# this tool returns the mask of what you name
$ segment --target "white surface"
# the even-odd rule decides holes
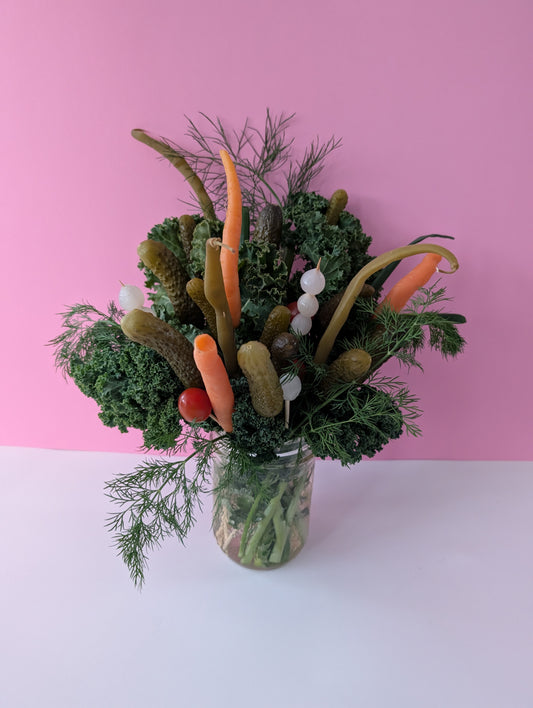
[[[210,533],[209,501],[185,548],[173,539],[154,555],[144,591],[135,590],[103,524],[111,508],[103,493],[103,482],[119,472],[130,471],[141,456],[8,448],[0,448],[0,550],[2,559],[0,593],[0,705],[4,708],[34,707],[149,708],[176,706],[185,708],[262,706],[340,708],[345,706],[367,708],[532,708],[533,696],[533,462],[393,462],[372,460],[348,470],[331,463],[317,462],[309,542],[300,555],[286,567],[268,573],[241,569],[222,555]]]

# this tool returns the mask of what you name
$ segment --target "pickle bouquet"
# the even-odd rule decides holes
[[[446,357],[458,355],[466,344],[458,329],[466,318],[444,309],[449,300],[439,274],[457,271],[457,258],[441,244],[452,237],[433,233],[384,253],[373,254],[372,241],[348,206],[348,194],[342,187],[325,196],[311,189],[328,156],[341,145],[335,138],[310,144],[299,161],[292,159],[293,139],[288,136],[293,116],[267,114],[262,131],[246,122],[240,131],[228,132],[220,119],[202,115],[202,127],[189,119],[186,136],[193,147],[171,143],[136,128],[131,135],[167,159],[182,175],[192,190],[186,213],[162,219],[137,246],[138,266],[144,273],[145,289],[125,284],[104,313],[86,303],[74,305],[62,314],[62,330],[52,341],[56,364],[85,394],[98,402],[102,423],[125,432],[134,427],[142,431],[145,451],[164,453],[145,460],[132,473],[116,477],[107,484],[107,492],[119,508],[109,519],[110,530],[135,582],[142,583],[149,551],[171,534],[184,539],[195,520],[195,514],[215,480],[216,531],[223,546],[239,538],[238,561],[267,568],[292,556],[305,512],[309,478],[300,483],[272,470],[280,449],[309,450],[312,458],[331,458],[346,466],[371,457],[404,433],[420,435],[418,401],[401,380],[381,369],[391,358],[406,366],[420,366],[416,355],[426,344]],[[416,265],[400,280],[393,275],[400,261],[415,256]]]

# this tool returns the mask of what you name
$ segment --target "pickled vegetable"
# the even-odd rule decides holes
[[[267,203],[260,213],[258,217],[255,229],[253,233],[253,240],[257,242],[265,242],[272,243],[279,246],[281,238],[283,222],[282,210],[280,206]]]
[[[281,372],[286,363],[296,358],[298,351],[298,338],[293,333],[285,332],[276,336],[273,341],[270,348],[270,352],[273,364],[277,371]]]
[[[211,200],[207,193],[204,185],[196,173],[190,166],[180,153],[175,150],[168,144],[151,136],[145,131],[141,129],[135,129],[131,131],[132,137],[150,147],[167,159],[175,167],[179,170],[195,193],[204,215],[206,219],[213,221],[216,220],[215,211]]]
[[[199,309],[187,294],[186,289],[186,284],[189,278],[180,261],[164,243],[148,238],[137,247],[138,254],[145,266],[151,270],[161,283],[174,309],[176,315],[181,323],[201,324],[203,318]]]
[[[193,300],[203,313],[207,324],[212,334],[216,339],[216,314],[214,309],[207,299],[205,294],[204,281],[199,278],[194,278],[187,282],[186,289],[188,295]]]
[[[273,308],[266,321],[259,341],[269,349],[275,337],[284,332],[288,331],[291,318],[291,313],[288,307],[280,305]]]
[[[190,259],[192,242],[193,235],[196,224],[195,220],[191,215],[185,214],[180,216],[178,221],[182,245],[186,256],[188,260]]]
[[[223,355],[224,361],[228,374],[232,377],[238,370],[234,330],[225,291],[220,259],[221,240],[216,238],[209,238],[206,243],[205,273],[204,288],[205,296],[215,311],[217,340]]]
[[[346,383],[359,380],[369,371],[372,361],[371,356],[365,351],[361,349],[352,349],[344,352],[328,367],[328,371],[323,384],[326,388],[332,383],[336,381]]]
[[[343,189],[339,189],[335,191],[330,199],[326,215],[326,222],[331,225],[337,225],[340,215],[347,205],[348,199],[347,192]]]
[[[152,314],[141,309],[134,309],[123,317],[121,321],[121,327],[125,335],[134,342],[150,347],[166,359],[185,388],[196,387],[203,388],[202,378],[196,366],[193,356],[193,345],[176,329]]]
[[[267,417],[274,417],[282,411],[284,404],[282,388],[267,347],[258,341],[250,341],[240,347],[237,354],[238,363],[247,379],[253,407],[258,414]]]

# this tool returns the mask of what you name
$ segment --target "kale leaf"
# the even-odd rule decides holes
[[[99,417],[107,427],[116,427],[124,434],[130,427],[143,431],[145,447],[160,450],[173,448],[182,431],[182,427],[176,401],[184,388],[164,358],[151,349],[130,340],[123,334],[118,320],[122,313],[110,304],[108,316],[89,305],[75,305],[63,315],[64,332],[50,343],[55,347],[56,366],[69,376],[85,395],[94,399],[100,408]]]
[[[321,258],[320,268],[325,277],[326,286],[319,298],[324,301],[345,287],[358,271],[372,259],[367,252],[372,239],[364,233],[359,220],[347,211],[342,212],[337,225],[331,225],[326,222],[325,216],[329,202],[326,198],[314,192],[293,194],[284,210],[285,225],[282,242],[284,246],[295,250],[303,260],[303,270],[318,263]]]

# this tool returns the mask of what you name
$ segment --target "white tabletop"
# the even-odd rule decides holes
[[[183,708],[300,707],[423,708],[527,708],[533,707],[533,462],[482,462],[368,461],[349,469],[317,461],[309,540],[301,554],[285,567],[266,573],[239,568],[219,550],[210,532],[209,501],[185,547],[172,539],[154,554],[144,590],[135,589],[103,526],[111,507],[103,492],[103,483],[117,473],[131,471],[141,456],[0,447],[0,559],[0,705],[4,708],[121,708],[178,706]]]

